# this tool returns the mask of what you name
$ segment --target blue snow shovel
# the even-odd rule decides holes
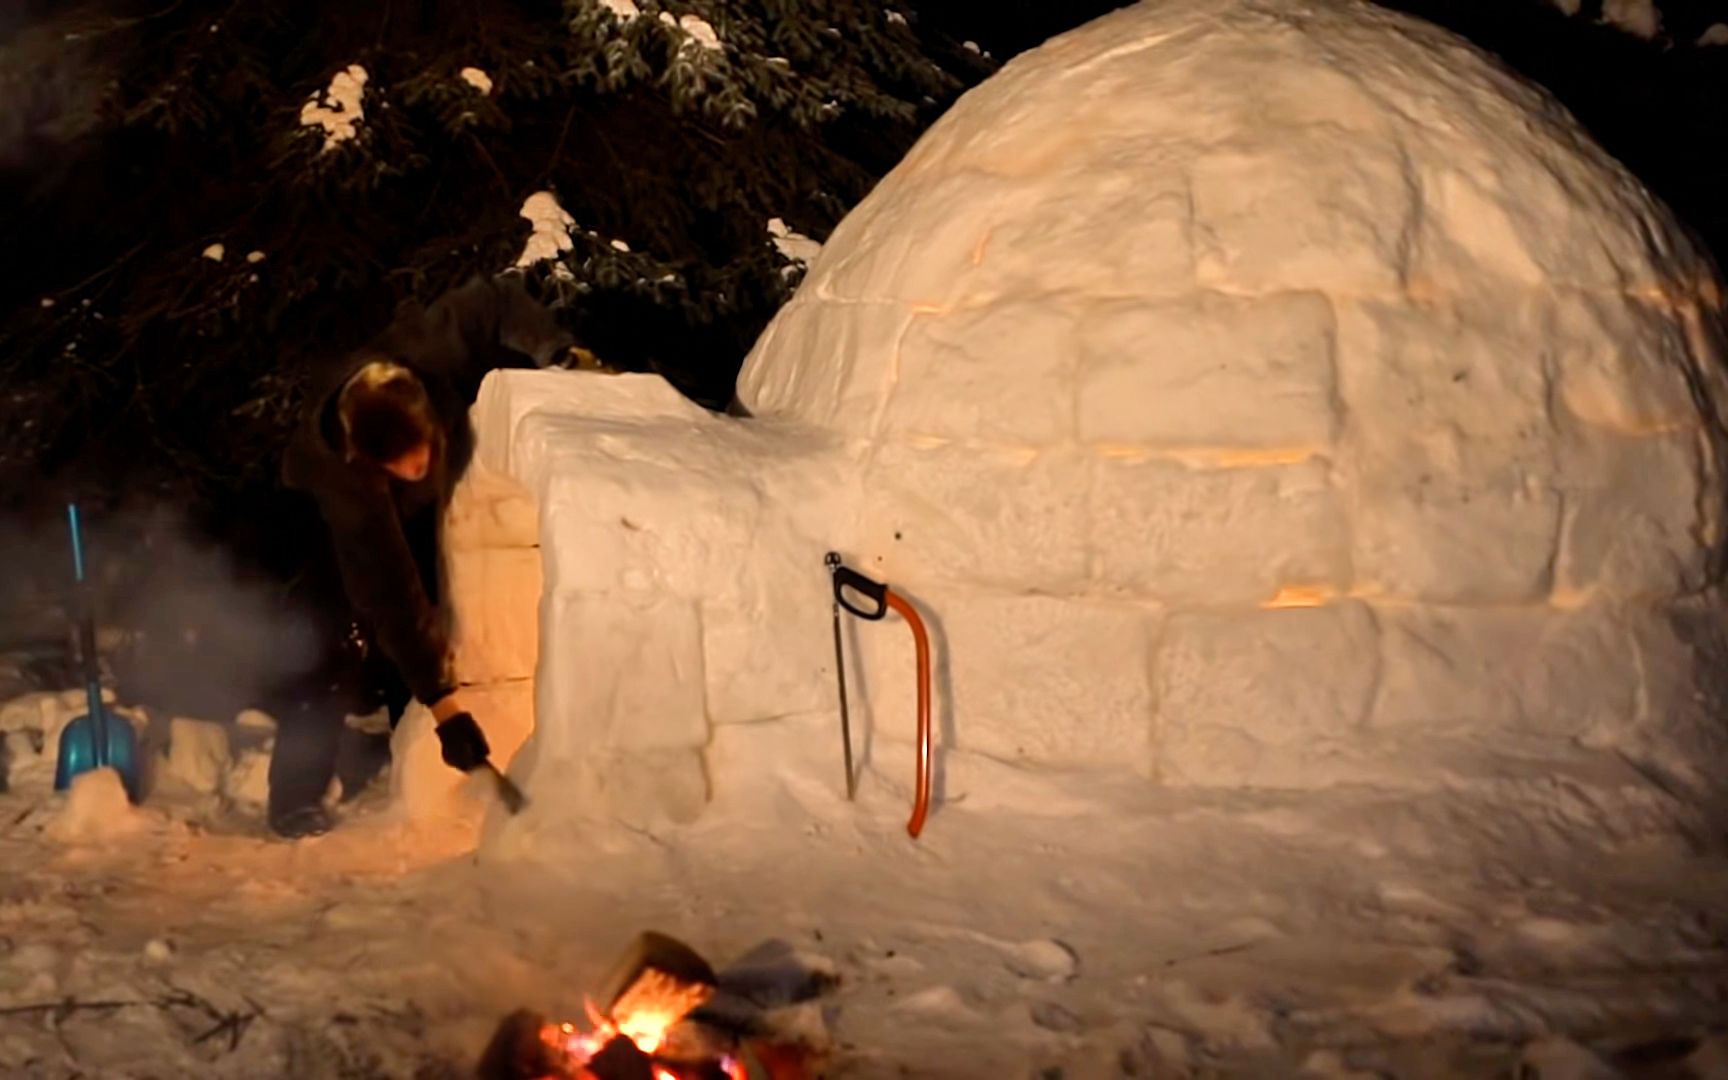
[[[130,802],[138,802],[137,740],[129,721],[109,714],[102,701],[95,628],[93,592],[86,576],[83,541],[78,507],[75,503],[67,505],[79,615],[79,645],[89,712],[73,719],[60,733],[54,789],[66,790],[77,775],[96,769],[112,766],[119,773]]]

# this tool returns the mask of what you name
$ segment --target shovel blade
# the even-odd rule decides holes
[[[54,786],[57,791],[67,790],[78,775],[103,767],[112,767],[118,772],[130,801],[136,805],[139,799],[138,764],[136,734],[126,720],[111,715],[104,717],[106,723],[98,725],[89,713],[75,718],[62,730],[59,742]],[[99,736],[100,728],[106,731],[106,746]]]

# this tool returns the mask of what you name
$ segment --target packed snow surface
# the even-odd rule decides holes
[[[362,66],[354,64],[334,75],[328,88],[320,94],[315,94],[306,102],[301,111],[302,126],[322,128],[325,134],[323,150],[327,151],[356,136],[358,126],[364,116],[362,104],[368,73]]]
[[[831,1077],[1162,1076],[1529,1076],[1520,1066],[1665,1067],[1664,1077],[1721,1075],[1728,969],[1728,865],[1581,799],[1541,816],[1522,812],[1555,777],[1534,769],[1412,799],[1344,789],[1300,798],[1264,792],[1200,798],[1044,777],[978,760],[948,778],[955,806],[916,844],[898,829],[899,798],[874,774],[853,805],[811,770],[838,760],[784,760],[772,752],[780,732],[732,748],[757,762],[756,785],[728,796],[694,827],[645,831],[598,825],[567,836],[560,860],[545,867],[474,859],[472,824],[406,820],[377,790],[344,809],[335,833],[294,844],[263,837],[257,811],[160,791],[128,808],[112,773],[91,773],[67,800],[33,779],[0,796],[0,1075],[41,1080],[88,1076],[464,1076],[503,1015],[522,1006],[581,1023],[584,1000],[628,938],[649,927],[676,934],[722,965],[777,940],[839,974],[840,986],[807,1020],[832,1055]],[[77,843],[58,835],[74,812],[100,824]],[[1493,859],[1458,841],[1465,836],[1499,841]]]

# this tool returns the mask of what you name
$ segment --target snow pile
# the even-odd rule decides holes
[[[6,752],[0,758],[4,771],[0,776],[0,788],[47,789],[52,783],[61,731],[75,718],[88,712],[88,700],[84,689],[71,689],[62,691],[38,691],[24,694],[0,704],[0,737]],[[141,721],[127,713],[116,711],[111,715],[119,716],[140,727]],[[104,690],[103,701],[112,708],[114,700],[112,692]]]
[[[1605,22],[1629,33],[1647,40],[1655,38],[1661,31],[1662,25],[1661,14],[1654,0],[1604,0],[1602,17]]]
[[[569,231],[575,220],[559,204],[555,195],[548,191],[541,191],[528,196],[518,214],[530,223],[532,232],[514,266],[523,268],[530,267],[572,249],[573,242]]]
[[[472,67],[463,67],[459,73],[459,77],[465,82],[483,95],[489,95],[493,88],[493,83],[488,74],[480,69]]]
[[[79,775],[73,779],[60,812],[47,826],[48,836],[66,843],[98,843],[124,837],[145,828],[146,816],[130,803],[119,773],[111,768],[99,768]]]
[[[692,42],[704,49],[711,51],[720,51],[723,46],[713,26],[705,20],[696,15],[686,14],[675,18],[671,13],[662,12],[660,18],[663,23],[683,31]]]
[[[313,94],[302,108],[300,118],[303,126],[323,128],[325,136],[323,151],[328,152],[339,144],[355,137],[358,126],[364,116],[362,103],[368,72],[358,64],[351,65],[334,75],[328,88],[320,94]]]
[[[779,253],[789,261],[806,266],[821,252],[822,244],[789,228],[782,218],[774,217],[767,222],[766,230]]]
[[[458,588],[456,609],[539,630],[534,734],[517,765],[534,806],[494,835],[500,845],[572,834],[581,818],[688,822],[712,798],[766,783],[840,788],[826,550],[888,581],[925,612],[938,656],[934,693],[945,776],[989,776],[968,797],[1009,805],[998,789],[1072,771],[1150,792],[1160,785],[1298,789],[1466,786],[1528,762],[1578,771],[1669,827],[1690,811],[1599,767],[1627,757],[1678,791],[1717,786],[1725,750],[1709,671],[1728,657],[1711,583],[1724,528],[1722,286],[1668,215],[1555,104],[1446,32],[1366,3],[1176,0],[1126,8],[1019,57],[957,104],[837,228],[747,360],[739,388],[752,422],[704,414],[654,378],[499,371],[476,404],[477,460],[538,510],[544,588]],[[909,781],[914,693],[909,634],[894,618],[848,627],[852,719],[871,787],[903,792]],[[1538,816],[1563,795],[1531,795]]]

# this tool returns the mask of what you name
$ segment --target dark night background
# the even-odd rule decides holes
[[[852,0],[714,0],[643,7],[705,16],[736,49],[718,63],[649,17],[618,27],[592,0],[398,0],[381,6],[286,0],[161,0],[75,4],[15,0],[0,7],[0,218],[10,272],[0,286],[0,539],[11,555],[0,607],[16,610],[27,580],[63,574],[16,556],[47,535],[59,560],[61,503],[76,494],[112,523],[167,507],[244,568],[291,574],[296,540],[274,487],[275,459],[311,367],[378,330],[401,300],[428,300],[473,272],[507,266],[528,234],[517,212],[527,194],[550,187],[582,227],[562,281],[540,270],[530,282],[586,344],[619,369],[659,370],[699,402],[723,405],[744,354],[798,278],[762,228],[775,215],[819,241],[956,96],[1016,53],[1120,5],[1106,0],[950,0],[883,5]],[[1727,14],[1716,0],[1663,0],[1663,35],[1647,41],[1602,23],[1600,1],[1570,17],[1543,0],[1386,0],[1463,34],[1550,90],[1719,255],[1728,248],[1728,51],[1694,42]],[[327,155],[299,124],[299,106],[349,62],[370,71],[362,138]],[[497,89],[483,99],[454,76],[469,64],[489,73]],[[200,257],[212,242],[228,249],[221,263]]]

